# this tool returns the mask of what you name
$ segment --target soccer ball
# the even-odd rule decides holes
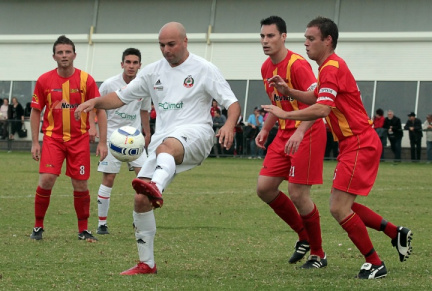
[[[134,160],[138,159],[144,150],[145,142],[144,136],[142,135],[141,131],[131,126],[123,126],[112,133],[109,140],[109,149],[112,155],[119,160],[123,162],[130,162]]]

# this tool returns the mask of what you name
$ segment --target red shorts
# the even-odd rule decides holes
[[[90,175],[90,151],[89,138],[88,134],[77,138],[72,138],[69,142],[64,142],[61,140],[54,139],[50,137],[44,136],[43,140],[41,158],[39,168],[39,173],[48,173],[58,175],[60,175],[63,162],[66,158],[66,175],[77,180],[88,180]]]
[[[375,181],[377,176],[382,148],[381,142],[375,130],[371,129],[359,135],[350,137],[338,143],[340,151],[338,158],[337,157],[338,162],[334,172],[333,184],[333,188],[352,194],[366,196],[368,195]]]
[[[323,122],[316,122],[305,134],[297,152],[293,155],[288,155],[284,152],[285,146],[287,142],[294,132],[283,131],[279,130],[277,135],[268,148],[263,164],[260,175],[274,177],[283,177],[291,183],[302,184],[307,185],[322,184],[323,163],[325,151],[326,139],[326,130]]]

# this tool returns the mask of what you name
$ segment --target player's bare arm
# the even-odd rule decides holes
[[[98,109],[96,112],[97,117],[98,121],[99,135],[99,142],[96,151],[96,155],[100,157],[100,161],[104,160],[108,153],[107,142],[107,118],[106,111],[102,109]]]
[[[96,114],[94,110],[91,110],[89,114],[89,128],[88,133],[89,131],[89,136],[90,142],[94,143],[97,136],[98,138],[98,135],[95,122]]]
[[[269,112],[282,119],[299,120],[303,121],[314,120],[318,118],[323,118],[327,116],[331,111],[331,107],[321,104],[315,104],[301,110],[292,111],[288,112],[276,106],[272,105],[262,105],[262,108],[267,112]]]
[[[39,142],[39,132],[41,113],[40,109],[32,108],[30,116],[30,122],[31,130],[32,144],[31,151],[32,157],[35,161],[39,161],[41,150],[41,148]]]
[[[224,148],[228,149],[232,146],[234,137],[234,128],[240,115],[240,106],[238,102],[234,102],[236,103],[231,104],[228,109],[228,115],[227,119],[225,123],[220,129],[216,137],[219,138],[219,142]]]
[[[313,91],[302,91],[290,88],[287,84],[279,75],[276,75],[271,78],[268,79],[269,85],[271,87],[275,87],[279,93],[283,94],[283,95],[291,97],[301,102],[309,105],[314,104],[316,103],[316,99],[315,95]]]
[[[272,114],[268,114],[268,115],[265,122],[264,123],[262,128],[259,132],[255,139],[255,141],[256,145],[260,148],[265,149],[265,144],[268,138],[269,133],[275,124],[277,120],[277,117]]]
[[[298,151],[300,145],[303,139],[305,132],[316,122],[313,120],[311,121],[305,121],[301,122],[301,123],[294,133],[287,142],[285,146],[285,153],[288,154],[293,154]]]
[[[75,120],[79,120],[82,112],[86,113],[89,112],[95,108],[102,109],[113,109],[118,108],[126,104],[122,102],[115,92],[111,92],[106,95],[96,98],[91,99],[79,105],[75,111]]]

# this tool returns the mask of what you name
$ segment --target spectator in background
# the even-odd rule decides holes
[[[151,134],[154,134],[155,129],[156,117],[156,110],[155,110],[153,102],[151,103],[150,120],[150,130]]]
[[[27,102],[24,110],[24,117],[27,119],[29,119],[31,112],[31,102]]]
[[[11,113],[10,114],[11,128],[11,132],[9,137],[12,141],[14,139],[14,135],[22,128],[22,124],[24,123],[24,110],[22,106],[18,101],[16,97],[12,97],[12,106],[10,106]]]
[[[378,108],[375,113],[375,115],[373,119],[373,122],[374,128],[378,135],[381,141],[382,146],[383,148],[381,156],[381,160],[384,160],[384,148],[387,144],[387,132],[385,128],[383,128],[384,123],[385,119],[383,116],[384,112],[381,108]]]
[[[226,117],[225,116],[221,114],[221,110],[217,108],[214,110],[213,123],[213,129],[215,133],[213,149],[214,153],[216,157],[219,157],[219,152],[223,153],[223,147],[220,147],[219,142],[218,144],[218,139],[216,136],[218,135],[220,128],[224,125],[226,121]],[[221,149],[221,151],[218,150]]]
[[[261,148],[257,148],[255,141],[256,136],[259,132],[262,126],[263,122],[263,115],[261,114],[261,110],[257,107],[255,107],[254,110],[253,114],[250,115],[247,121],[248,125],[251,126],[254,133],[255,134],[250,137],[250,147],[251,155],[248,159],[253,159],[257,158],[261,159],[263,154],[263,150]]]
[[[244,139],[243,131],[244,133],[243,127],[244,125],[243,121],[243,117],[240,115],[238,119],[237,123],[234,129],[235,133],[235,146],[234,155],[242,155],[243,153],[243,137]]]
[[[431,160],[432,162],[432,114],[428,114],[426,118],[426,120],[423,124],[423,130],[427,131],[426,132],[426,138],[427,152],[427,156],[428,164]]]
[[[0,126],[1,130],[0,135],[1,133],[1,139],[6,139],[8,135],[8,122],[10,110],[9,111],[10,104],[9,106],[9,101],[6,97],[4,100],[3,98],[3,104],[1,105],[0,112]]]
[[[395,161],[400,161],[401,159],[401,143],[403,135],[403,132],[400,119],[393,114],[395,113],[391,110],[387,110],[387,116],[385,119],[383,127],[387,130],[387,135],[391,145],[391,149],[394,154]]]
[[[218,108],[221,113],[221,107],[219,106],[217,101],[215,100],[213,100],[212,103],[211,110],[210,108],[210,113],[213,119],[214,115],[214,113]]]
[[[411,151],[411,160],[417,160],[417,161],[421,159],[421,140],[423,136],[422,129],[422,123],[420,119],[416,118],[416,114],[412,111],[408,116],[409,118],[406,123],[404,127],[404,129],[409,131],[409,135]]]

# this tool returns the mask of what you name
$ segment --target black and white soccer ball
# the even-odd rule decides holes
[[[138,159],[144,151],[145,144],[145,140],[140,130],[134,127],[130,126],[123,126],[116,130],[112,133],[109,139],[109,149],[112,155],[119,160],[123,162],[129,162]]]

